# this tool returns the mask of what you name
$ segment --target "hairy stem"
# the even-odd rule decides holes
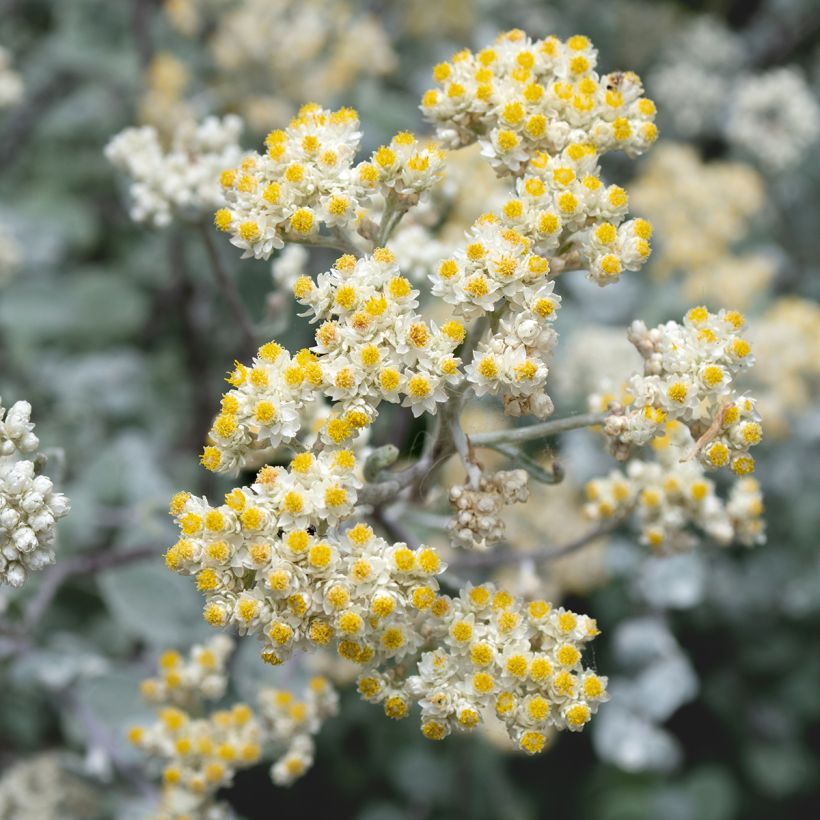
[[[505,443],[518,443],[546,437],[573,430],[603,424],[608,414],[604,413],[587,413],[548,421],[524,427],[475,434],[470,436],[471,443],[476,447],[490,446]]]

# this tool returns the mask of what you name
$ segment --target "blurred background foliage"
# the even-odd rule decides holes
[[[378,66],[325,50],[285,70],[225,66],[213,48],[224,3],[199,1],[195,24],[179,29],[186,3],[151,0],[0,0],[1,39],[25,85],[23,98],[0,112],[0,227],[18,255],[0,279],[0,395],[30,400],[43,445],[64,451],[50,466],[74,508],[60,527],[58,565],[13,595],[2,591],[0,644],[0,806],[11,790],[51,791],[54,803],[3,817],[137,817],[151,804],[135,755],[123,741],[124,728],[144,713],[136,685],[163,646],[184,647],[206,634],[193,585],[167,571],[159,556],[175,536],[165,513],[168,497],[180,486],[211,494],[223,485],[198,467],[196,456],[212,418],[223,377],[241,351],[240,337],[214,286],[196,229],[181,223],[156,231],[129,220],[122,182],[101,153],[110,136],[139,120],[161,122],[184,101],[195,115],[240,111],[249,123],[243,143],[251,148],[298,105],[301,90],[359,108],[368,151],[402,128],[426,132],[416,104],[433,64],[465,46],[479,47],[506,27],[519,26],[535,37],[586,33],[600,50],[602,66],[637,70],[649,86],[665,65],[688,54],[684,36],[697,21],[719,35],[709,47],[720,51],[730,37],[742,49],[745,74],[794,65],[815,90],[820,79],[820,8],[814,0],[715,0],[711,2],[465,0],[306,4],[332,26],[352,8],[382,32]],[[761,445],[758,472],[766,497],[769,543],[753,550],[708,549],[671,559],[648,559],[627,530],[612,538],[600,557],[607,583],[558,587],[566,605],[594,615],[605,632],[596,643],[596,666],[613,681],[614,701],[603,708],[597,729],[560,740],[543,756],[527,760],[475,736],[430,745],[411,721],[393,724],[346,690],[340,715],[324,727],[315,768],[290,790],[273,790],[264,765],[240,775],[226,798],[242,817],[297,817],[331,808],[335,816],[371,820],[466,817],[706,820],[814,816],[820,796],[820,508],[817,503],[820,446],[816,367],[799,367],[802,407],[778,380],[796,354],[818,360],[817,313],[805,339],[775,334],[760,368],[777,407],[779,435]],[[820,163],[815,147],[788,171],[773,169],[740,151],[718,126],[682,127],[658,95],[661,141],[685,140],[701,162],[746,162],[760,181],[760,205],[745,232],[720,253],[762,252],[771,268],[763,284],[737,273],[752,325],[788,295],[811,307],[818,294]],[[720,279],[695,281],[689,260],[662,279],[655,260],[602,297],[586,283],[569,287],[558,327],[568,350],[590,320],[621,331],[636,316],[652,323],[678,316],[696,299],[713,299],[725,287]],[[273,290],[269,263],[238,260],[222,246],[246,303],[263,331],[297,347],[309,342],[304,324],[290,325],[290,297]],[[559,454],[574,488],[613,465],[592,433],[567,437]],[[572,358],[566,353],[565,393],[556,415],[584,406]],[[652,158],[609,164],[606,174],[631,189]],[[136,551],[153,560],[90,567],[83,557]],[[533,522],[550,542],[560,506]],[[249,661],[236,686],[265,673]],[[287,26],[268,48],[288,52]],[[407,453],[416,428],[410,427],[396,441]],[[310,262],[317,272],[330,260],[317,251]],[[68,571],[58,587],[48,581],[62,564]],[[659,256],[668,240],[656,220]],[[344,82],[325,87],[345,67]],[[40,761],[31,777],[22,767]]]

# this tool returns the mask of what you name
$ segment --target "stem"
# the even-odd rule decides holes
[[[453,561],[448,565],[448,569],[457,570],[481,567],[493,567],[529,561],[537,563],[558,559],[579,550],[593,541],[613,531],[622,520],[619,516],[562,545],[523,552],[510,551],[470,554]]]
[[[548,421],[524,427],[475,434],[470,436],[470,440],[474,447],[490,446],[502,443],[518,443],[546,437],[573,430],[602,424],[606,420],[608,413],[587,413]]]
[[[258,348],[255,325],[244,303],[234,280],[224,267],[217,248],[211,235],[209,227],[202,223],[200,229],[211,265],[212,271],[217,284],[242,333],[243,343],[249,354],[248,358],[251,358]]]
[[[362,250],[348,237],[336,232],[334,236],[330,236],[319,234],[312,236],[300,237],[286,236],[287,241],[309,247],[325,248],[337,250],[345,253],[349,253],[360,259],[363,254]]]

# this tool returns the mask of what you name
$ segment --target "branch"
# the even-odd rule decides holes
[[[449,563],[448,568],[455,570],[483,567],[493,567],[529,561],[537,563],[558,559],[579,550],[593,541],[613,531],[621,522],[621,517],[616,517],[579,537],[560,546],[520,552],[512,551],[480,553],[466,555]]]
[[[234,280],[227,271],[224,266],[208,226],[201,224],[200,229],[210,262],[213,274],[219,288],[241,331],[243,338],[243,345],[247,350],[250,358],[255,354],[258,348],[255,325],[244,303]]]
[[[471,443],[476,447],[487,447],[502,443],[518,443],[546,437],[573,430],[601,424],[607,419],[607,413],[587,413],[548,421],[524,427],[475,434],[470,436]]]

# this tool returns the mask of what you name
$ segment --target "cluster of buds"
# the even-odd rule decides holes
[[[70,508],[69,500],[62,494],[55,492],[51,479],[40,473],[42,456],[31,460],[25,457],[33,455],[40,443],[34,432],[34,424],[30,421],[31,405],[24,401],[18,401],[8,409],[4,408],[0,399],[0,581],[18,589],[25,581],[30,571],[38,571],[55,561],[53,546],[56,522],[67,514]]]
[[[698,540],[690,530],[696,528],[720,545],[728,545],[735,541],[748,545],[760,543],[766,538],[762,518],[763,507],[757,484],[753,479],[741,479],[736,481],[726,504],[716,493],[714,482],[706,477],[703,465],[695,459],[686,457],[695,445],[689,429],[680,421],[668,421],[664,427],[664,434],[654,439],[652,445],[657,457],[656,462],[636,459],[629,462],[625,472],[614,470],[606,477],[592,480],[586,486],[587,502],[584,513],[590,518],[599,522],[635,514],[641,530],[641,542],[660,552],[692,550]]]
[[[221,170],[240,161],[242,153],[238,143],[242,128],[242,121],[233,114],[222,118],[208,117],[199,124],[187,120],[174,131],[170,147],[165,150],[157,129],[152,126],[125,129],[111,140],[105,150],[106,158],[130,177],[130,217],[137,222],[149,222],[157,226],[166,226],[175,218],[198,220],[219,206],[224,198],[218,179]]]
[[[694,307],[686,315],[682,323],[668,322],[650,330],[640,321],[633,322],[629,332],[630,340],[645,360],[644,375],[633,375],[628,382],[629,404],[613,406],[604,427],[616,457],[625,458],[631,445],[644,445],[662,432],[666,421],[679,420],[688,427],[694,441],[690,454],[707,469],[717,469],[728,465],[738,475],[746,475],[754,471],[754,460],[748,449],[762,441],[762,429],[753,398],[738,393],[733,380],[755,362],[748,341],[739,335],[745,323],[744,317],[736,311],[709,312],[705,307]],[[598,398],[593,396],[590,403],[597,404]]]
[[[281,755],[272,766],[271,775],[276,784],[289,785],[307,771],[312,760],[312,738],[324,720],[336,712],[337,695],[326,679],[317,677],[310,681],[304,700],[297,700],[291,691],[265,688],[258,693],[258,711],[244,703],[236,703],[230,709],[208,710],[206,703],[222,699],[227,687],[226,663],[234,647],[233,641],[225,636],[218,636],[204,645],[194,647],[186,659],[171,649],[160,656],[157,677],[142,681],[141,690],[147,700],[158,707],[157,721],[149,726],[132,726],[128,733],[129,740],[152,760],[161,761],[163,785],[160,818],[220,816],[221,805],[215,801],[216,791],[230,784],[236,772],[254,765],[261,760],[264,748],[280,749]]]
[[[455,511],[448,528],[452,542],[456,545],[470,550],[485,551],[504,539],[505,525],[502,516],[504,507],[517,503],[525,503],[529,497],[527,474],[523,469],[482,474],[477,489],[467,485],[453,485],[449,493],[449,500]]]
[[[363,207],[377,201],[403,212],[418,202],[420,195],[438,182],[442,172],[443,154],[436,146],[422,146],[412,134],[404,132],[396,135],[388,146],[382,146],[374,152],[370,161],[353,164],[361,139],[358,116],[354,109],[344,108],[332,112],[314,104],[306,104],[285,130],[273,130],[266,138],[267,153],[248,155],[238,168],[227,168],[220,174],[227,204],[216,212],[215,223],[220,230],[231,233],[231,243],[243,250],[243,255],[266,259],[286,242],[313,243],[324,225],[325,236],[334,242],[354,246],[353,235],[360,227],[363,234],[372,234],[376,227],[362,222],[365,214]]]

